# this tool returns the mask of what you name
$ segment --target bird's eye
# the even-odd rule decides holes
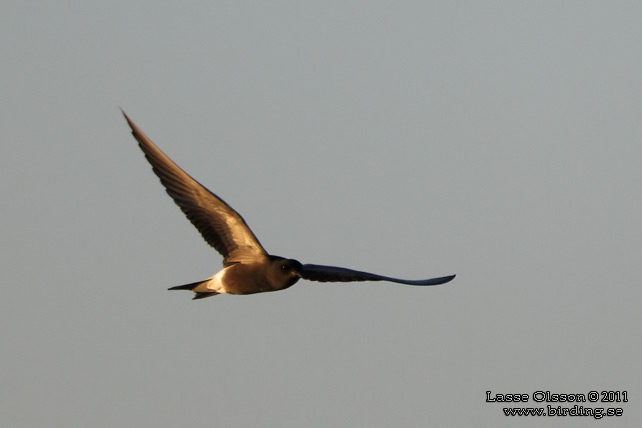
[[[285,264],[281,265],[281,269],[284,270],[288,269],[287,268],[287,266],[288,265]]]

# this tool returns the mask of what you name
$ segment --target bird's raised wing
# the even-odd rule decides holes
[[[179,167],[156,146],[131,120],[123,111],[124,116],[132,130],[132,134],[138,142],[140,147],[153,168],[154,173],[159,177],[167,192],[201,234],[205,240],[223,256],[225,264],[251,259],[266,257],[267,253],[251,230],[240,215],[220,198],[211,192],[191,177]]]
[[[308,280],[322,282],[344,282],[367,281],[386,281],[416,286],[429,286],[443,284],[452,280],[456,275],[420,280],[407,280],[396,278],[388,277],[371,273],[353,270],[339,267],[309,264],[303,264],[301,270],[301,277]]]

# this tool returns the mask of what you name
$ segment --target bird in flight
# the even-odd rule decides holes
[[[198,230],[207,243],[216,249],[223,257],[223,269],[211,277],[201,281],[169,288],[169,290],[189,290],[195,293],[194,300],[221,294],[233,294],[240,295],[283,290],[293,285],[301,278],[312,281],[325,282],[384,281],[417,286],[429,286],[443,284],[452,280],[455,275],[419,280],[406,280],[338,267],[310,264],[302,264],[298,261],[268,254],[244,220],[242,216],[215,194],[211,192],[186,173],[159,149],[134,123],[123,110],[124,116],[147,159],[169,195]]]

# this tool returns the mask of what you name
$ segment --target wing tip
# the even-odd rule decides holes
[[[427,286],[431,286],[442,285],[447,283],[453,280],[456,276],[455,274],[441,277],[437,277],[425,280],[411,281],[407,281],[401,282],[410,285]]]
[[[452,275],[445,276],[437,279],[437,281],[438,281],[436,285],[446,284],[447,283],[452,281],[456,276],[456,274],[452,274]]]
[[[138,131],[137,127],[134,123],[121,107],[119,105],[119,108],[124,117],[132,131],[134,134],[137,130]]]

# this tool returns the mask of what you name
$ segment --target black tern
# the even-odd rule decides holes
[[[167,156],[143,133],[123,111],[124,116],[154,172],[158,176],[166,191],[200,233],[207,243],[216,249],[223,257],[223,269],[208,279],[192,283],[169,288],[169,290],[189,290],[195,293],[194,300],[221,294],[230,294],[241,295],[283,290],[293,285],[301,278],[312,281],[325,282],[386,281],[416,286],[432,286],[446,283],[452,280],[455,275],[419,280],[406,280],[338,267],[310,264],[302,264],[298,261],[268,254],[240,214],[221,199],[186,173]]]

